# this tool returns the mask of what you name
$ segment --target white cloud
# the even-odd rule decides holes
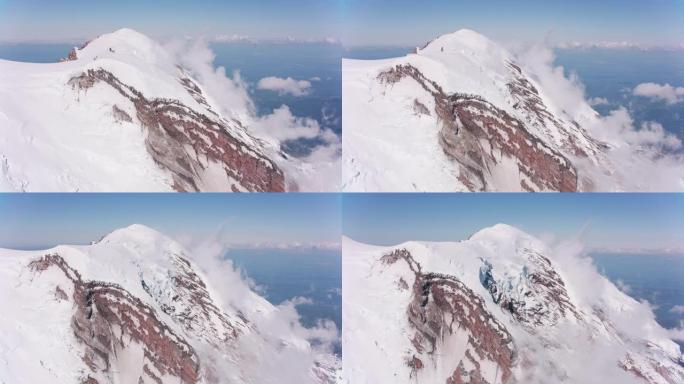
[[[548,243],[549,251],[547,255],[562,278],[573,302],[583,308],[600,309],[601,316],[620,337],[635,341],[648,340],[665,350],[673,356],[678,356],[678,346],[670,340],[670,333],[658,324],[652,309],[647,302],[640,302],[629,297],[605,277],[598,272],[591,258],[587,256],[583,244],[577,240],[565,241],[558,239],[555,244]],[[601,338],[587,337],[585,328],[558,323],[555,342],[568,347],[560,349],[537,349],[538,338],[528,338],[525,332],[518,336],[516,343],[521,350],[529,347],[529,354],[539,353],[538,362],[546,359],[564,362],[563,370],[571,373],[573,382],[599,383],[630,382],[635,380],[630,374],[621,369],[616,362],[624,358],[629,347],[621,343],[605,342]],[[525,382],[534,383],[547,383],[550,377],[556,377],[559,371],[557,366],[544,364],[534,364],[524,375]],[[577,359],[577,351],[591,351],[591,359]]]
[[[281,165],[299,182],[299,191],[305,191],[332,192],[341,190],[341,160],[342,145],[340,137],[332,131],[328,129],[321,130],[320,138],[325,144],[318,146],[307,156],[289,162]]]
[[[306,80],[296,80],[290,77],[282,78],[271,76],[270,77],[262,78],[257,84],[258,89],[274,91],[281,95],[290,94],[297,97],[309,94],[311,87],[311,82]]]
[[[300,296],[296,296],[291,299],[288,300],[284,303],[290,303],[294,305],[294,306],[305,305],[313,305],[313,300],[309,298]]]
[[[231,34],[233,35],[225,34],[215,36],[211,41],[224,43],[227,42],[254,42],[255,40],[245,35]]]
[[[518,63],[541,85],[546,99],[550,100],[550,109],[558,115],[577,122],[589,131],[591,135],[607,145],[604,158],[606,166],[600,167],[582,158],[575,158],[579,173],[590,180],[593,190],[602,191],[673,191],[684,190],[684,155],[671,150],[681,148],[681,141],[675,136],[666,132],[660,124],[655,122],[646,122],[639,127],[635,125],[633,120],[626,108],[619,107],[604,117],[597,114],[591,107],[586,97],[584,86],[575,74],[566,75],[564,68],[560,66],[555,67],[553,51],[546,47],[538,45],[522,49],[517,49]]]
[[[633,94],[637,96],[641,96],[664,101],[668,104],[675,104],[684,101],[684,87],[675,87],[669,84],[662,85],[655,83],[650,82],[646,83],[642,83],[636,86],[633,91]]]
[[[679,327],[668,329],[668,335],[671,339],[684,342],[684,322],[680,322],[680,323]]]
[[[594,98],[590,98],[588,101],[591,106],[606,105],[610,104],[607,98],[599,97],[592,97]]]
[[[684,305],[674,305],[669,311],[669,312],[679,314],[684,314]]]
[[[561,66],[554,67],[555,56],[553,50],[543,45],[531,45],[533,46],[523,47],[517,53],[518,62],[541,86],[553,104],[549,106],[557,115],[574,116],[593,112],[585,99],[585,92],[584,87],[575,73],[571,73],[566,77],[565,69]]]
[[[235,367],[228,361],[214,361],[213,369],[220,377],[235,378],[235,372],[241,372],[261,383],[291,382],[296,383],[314,383],[311,368],[323,362],[331,363],[333,345],[341,340],[339,331],[332,320],[321,320],[315,327],[305,327],[296,309],[297,305],[313,304],[309,298],[297,297],[286,301],[274,307],[258,305],[261,298],[257,298],[253,287],[254,283],[238,270],[224,256],[229,246],[223,239],[226,235],[223,227],[205,238],[186,238],[184,242],[189,250],[188,257],[199,266],[210,285],[222,300],[222,307],[237,309],[248,317],[255,331],[241,336],[235,349],[241,353],[240,367]],[[200,352],[203,358],[213,361],[213,354]],[[235,381],[243,381],[236,377]]]
[[[316,137],[321,133],[321,129],[317,121],[310,118],[294,116],[286,105],[282,105],[274,110],[272,114],[259,117],[255,120],[253,126],[260,134],[275,138],[280,141],[283,141],[304,138],[312,139]]]
[[[279,243],[269,242],[243,243],[237,242],[230,245],[234,248],[245,249],[287,250],[340,250],[341,246],[339,242],[283,242]]]
[[[619,290],[626,294],[630,294],[631,290],[631,287],[621,279],[618,279],[615,283],[615,284]]]
[[[574,41],[570,42],[564,42],[556,44],[554,48],[568,50],[581,50],[600,49],[623,50],[630,50],[653,51],[657,50],[674,51],[684,50],[684,44],[672,44],[668,45],[646,44],[630,41],[591,41],[585,42]]]
[[[255,108],[254,103],[249,95],[247,85],[242,79],[238,71],[234,72],[232,78],[227,76],[224,67],[214,67],[215,55],[205,40],[201,39],[193,40],[187,39],[183,40],[172,40],[165,45],[166,50],[175,57],[176,61],[201,83],[207,92],[218,104],[221,113],[228,117],[243,118],[254,114]]]

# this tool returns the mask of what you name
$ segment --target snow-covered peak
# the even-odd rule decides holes
[[[171,238],[161,233],[156,230],[141,224],[134,224],[127,227],[115,230],[103,237],[95,246],[102,245],[110,249],[113,247],[122,247],[126,249],[135,249],[134,254],[138,254],[142,255],[146,258],[157,258],[161,257],[160,260],[165,260],[171,255],[183,255],[187,253],[184,247]],[[123,252],[124,255],[132,253]]]
[[[478,32],[468,29],[461,29],[455,32],[444,34],[429,42],[421,51],[426,52],[442,51],[442,47],[446,51],[467,50],[473,52],[483,53],[488,52],[501,51],[502,49],[499,45]]]
[[[123,61],[132,62],[158,63],[171,60],[169,56],[163,48],[156,42],[145,35],[132,29],[124,28],[113,32],[101,35],[87,43],[81,49],[77,49],[77,58],[83,60],[91,60],[97,58],[111,58]]]
[[[513,245],[524,244],[528,246],[535,246],[535,248],[543,248],[543,244],[538,239],[518,228],[507,224],[500,223],[490,227],[484,228],[470,236],[470,240],[471,240],[483,243],[488,243],[500,245]]]
[[[123,240],[133,240],[143,242],[156,241],[162,239],[172,240],[170,238],[158,231],[152,228],[142,224],[133,224],[126,227],[116,229],[104,236],[100,242],[115,242]]]
[[[512,55],[504,48],[483,35],[468,29],[462,29],[455,32],[442,35],[430,42],[423,48],[418,50],[418,54],[440,62],[449,67],[462,66],[464,62],[478,66],[473,68],[471,75],[484,75],[491,76],[492,74],[503,75],[508,73],[506,66],[508,62],[512,61]],[[479,66],[480,70],[475,71]],[[482,69],[488,69],[484,72]]]

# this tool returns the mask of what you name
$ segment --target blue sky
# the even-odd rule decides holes
[[[232,34],[261,38],[281,38],[289,36],[301,39],[312,38],[317,39],[332,36],[341,37],[346,45],[389,45],[412,46],[422,44],[436,36],[463,28],[471,28],[499,41],[541,41],[548,37],[555,42],[630,41],[650,45],[668,45],[684,43],[684,0],[521,0],[517,1],[501,0],[473,1],[469,0],[237,0],[144,0],[97,1],[75,0],[0,0],[0,41],[77,42],[123,27],[131,27],[154,37]]]
[[[231,241],[248,244],[257,243],[339,243],[341,230],[340,204],[342,199],[336,194],[207,194],[0,194],[0,248],[28,248],[68,244],[83,244],[98,239],[112,230],[135,223],[147,225],[177,238],[181,236],[209,236],[222,225]]]
[[[463,28],[473,29],[496,40],[507,42],[543,41],[548,35],[555,42],[577,41],[581,42],[627,40],[645,44],[671,44],[684,42],[684,0],[522,0],[518,1],[502,0],[475,1],[469,0],[434,0],[426,1],[404,0],[345,0],[344,32],[342,37],[345,45],[420,45],[439,35]]]
[[[56,42],[66,40],[80,41],[124,27],[133,28],[151,36],[160,37],[186,35],[191,36],[229,34],[245,35],[255,38],[321,38],[339,35],[339,0],[223,0],[140,0],[95,1],[77,0],[0,0],[0,41],[19,41]]]
[[[482,193],[478,194],[346,194],[343,198],[343,234],[358,241],[381,245],[391,245],[410,240],[455,241],[463,239],[480,229],[499,223],[509,224],[541,237],[552,236],[556,239],[574,239],[582,232],[581,240],[588,246],[601,248],[660,249],[671,247],[684,248],[684,194],[521,194]]]

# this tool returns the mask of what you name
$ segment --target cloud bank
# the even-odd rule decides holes
[[[272,114],[256,118],[253,126],[260,134],[275,138],[280,141],[292,140],[296,139],[305,138],[309,139],[317,137],[321,134],[321,129],[318,122],[311,118],[294,116],[286,105],[282,105],[275,109]]]
[[[633,94],[636,96],[641,96],[657,100],[665,101],[668,104],[675,104],[684,101],[684,87],[675,87],[667,83],[663,85],[655,83],[649,82],[647,83],[642,83],[636,86],[633,90]]]
[[[284,95],[289,94],[296,97],[304,96],[309,94],[311,90],[311,82],[306,80],[296,80],[290,77],[282,78],[271,76],[272,77],[261,78],[257,84],[257,89],[267,90],[276,92],[280,95]]]

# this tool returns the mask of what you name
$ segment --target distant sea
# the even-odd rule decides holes
[[[328,128],[341,135],[341,47],[336,44],[314,43],[244,43],[215,43],[210,45],[215,54],[214,66],[225,66],[227,75],[231,76],[236,69],[250,86],[250,93],[256,105],[258,115],[267,115],[283,104],[287,105],[295,116],[313,118],[323,127]],[[61,58],[66,57],[75,44],[0,44],[0,59],[28,62],[43,63],[56,62]],[[311,83],[310,93],[303,96],[280,95],[276,92],[256,89],[256,85],[261,78],[275,76],[284,78],[291,77],[296,80],[305,80]],[[319,142],[315,140],[299,140],[287,143],[285,149],[294,154],[305,154]]]
[[[326,319],[334,321],[337,327],[341,331],[342,318],[341,297],[341,281],[342,277],[341,262],[341,252],[329,250],[277,250],[233,249],[226,254],[224,258],[229,259],[261,288],[261,294],[270,302],[275,305],[296,297],[303,297],[311,300],[311,304],[303,304],[296,307],[301,317],[302,324],[308,327],[316,325],[318,321]],[[341,353],[341,345],[336,345],[336,352]]]
[[[621,287],[624,292],[638,300],[646,300],[653,308],[657,320],[661,326],[670,329],[684,325],[684,255],[650,255],[618,254],[593,254],[592,258],[599,271],[617,285]],[[684,352],[684,342],[678,341],[680,348]]]

